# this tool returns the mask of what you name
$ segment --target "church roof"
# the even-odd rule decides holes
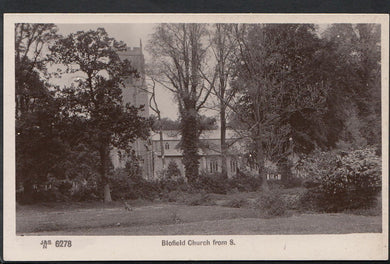
[[[220,155],[221,151],[220,140],[220,130],[219,129],[215,130],[204,130],[200,137],[199,155]],[[169,149],[165,149],[165,156],[181,156],[182,154],[179,146],[179,142],[181,138],[180,132],[177,130],[163,130],[163,145],[168,144],[170,145]],[[231,130],[226,130],[226,138],[227,142],[232,144],[229,148],[229,152],[232,154],[237,154],[240,150],[240,140],[236,140],[239,138],[235,131]],[[160,139],[159,133],[152,134],[152,141],[156,142],[156,147],[159,148],[159,144],[157,143]],[[160,153],[157,149],[155,153]]]
[[[164,141],[168,140],[171,141],[178,140],[178,142],[181,138],[181,135],[179,130],[163,130],[163,137]],[[219,139],[221,138],[219,129],[214,129],[216,130],[204,130],[200,136],[200,139],[210,140],[213,139]],[[226,133],[226,137],[227,139],[231,139],[238,138],[238,137],[237,133],[233,130],[227,130]],[[159,133],[154,133],[152,136],[152,140],[155,141],[161,140],[160,139]]]

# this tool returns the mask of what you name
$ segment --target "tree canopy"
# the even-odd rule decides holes
[[[24,24],[16,26],[16,50],[17,114],[17,158],[18,170],[17,175],[27,178],[24,182],[31,186],[34,182],[42,184],[47,182],[49,175],[75,180],[76,175],[81,175],[85,181],[89,175],[95,175],[95,170],[100,176],[99,182],[104,188],[104,197],[106,202],[111,200],[108,177],[111,165],[110,152],[113,147],[131,152],[131,143],[138,137],[146,138],[149,134],[150,121],[138,115],[143,108],[122,104],[123,79],[128,77],[137,78],[138,74],[127,60],[121,61],[117,52],[125,48],[125,44],[109,37],[104,29],[77,32],[64,37],[56,35],[55,25],[45,25]],[[50,62],[50,67],[58,66],[57,75],[72,74],[79,77],[72,82],[56,86],[50,85],[42,76],[47,75],[46,67]],[[45,43],[47,59],[39,59]],[[54,45],[47,45],[49,39],[55,41]],[[29,71],[23,69],[27,66],[37,70]],[[31,158],[25,157],[32,154]]]
[[[174,93],[178,104],[181,123],[181,145],[183,152],[183,163],[185,167],[185,173],[190,183],[194,183],[197,179],[199,167],[199,158],[198,151],[199,147],[200,123],[200,117],[199,112],[207,100],[210,94],[210,85],[206,85],[201,76],[206,66],[206,48],[204,44],[204,40],[207,34],[207,30],[205,24],[161,24],[156,27],[149,44],[148,49],[154,57],[156,62],[155,66],[156,80],[167,89]]]

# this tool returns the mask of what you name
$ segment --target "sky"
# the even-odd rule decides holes
[[[148,23],[94,23],[88,24],[84,23],[82,24],[57,24],[60,34],[64,35],[64,36],[81,30],[85,31],[90,30],[95,30],[100,27],[105,29],[110,37],[114,37],[117,41],[123,41],[130,47],[140,47],[140,40],[142,41],[143,51],[146,64],[153,65],[153,57],[145,50],[145,46],[147,45],[156,24]],[[162,117],[166,117],[175,120],[179,117],[177,104],[174,99],[172,92],[160,86],[156,85],[156,98]],[[210,110],[203,110],[202,114],[209,116],[216,116],[217,112]],[[319,26],[319,32],[321,32],[329,25],[323,24]],[[149,113],[154,113],[150,108]]]
[[[148,42],[153,31],[155,24],[131,24],[125,23],[97,24],[93,24],[57,24],[59,31],[59,33],[65,36],[71,33],[79,31],[95,30],[100,27],[104,28],[110,37],[112,37],[119,41],[123,41],[130,47],[140,47],[140,39],[142,42],[146,65],[149,64],[153,61],[151,55],[144,49]],[[174,101],[173,94],[167,90],[161,87],[156,87],[156,99],[162,115],[162,117],[167,117],[171,119],[176,120],[178,116],[178,111],[176,102]],[[149,112],[154,113],[151,109]]]

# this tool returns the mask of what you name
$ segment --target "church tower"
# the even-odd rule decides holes
[[[143,111],[138,112],[142,117],[149,118],[149,105],[147,88],[145,80],[145,61],[142,49],[142,43],[140,39],[140,47],[127,47],[127,49],[118,53],[121,59],[130,61],[132,66],[138,71],[139,78],[130,77],[125,79],[124,84],[125,88],[122,88],[122,96],[123,104],[129,104],[137,107],[144,106]],[[152,177],[152,153],[147,140],[138,139],[131,145],[136,154],[139,161],[139,164],[142,169],[142,174],[143,178],[147,179]],[[119,156],[117,152],[112,154],[112,161],[115,168],[123,168],[127,161]]]
[[[135,106],[139,106],[144,105],[144,111],[140,114],[144,117],[149,117],[148,97],[147,88],[145,81],[145,61],[144,56],[142,52],[142,43],[140,39],[140,47],[128,47],[126,50],[119,53],[121,60],[125,60],[126,59],[131,62],[131,64],[138,72],[140,78],[132,78],[130,77],[125,80],[125,87],[122,91],[123,102],[124,104],[129,103]]]

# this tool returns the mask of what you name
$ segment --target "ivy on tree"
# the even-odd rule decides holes
[[[208,86],[202,79],[201,74],[205,67],[206,61],[206,49],[204,42],[207,33],[206,26],[202,24],[160,24],[155,29],[148,46],[148,49],[156,60],[155,69],[156,81],[174,94],[177,101],[180,115],[181,148],[183,151],[183,162],[185,169],[185,175],[189,183],[193,184],[197,181],[199,173],[199,161],[200,157],[198,152],[199,146],[199,138],[201,131],[200,121],[201,117],[199,112],[206,102],[210,94],[215,78],[215,76]]]

